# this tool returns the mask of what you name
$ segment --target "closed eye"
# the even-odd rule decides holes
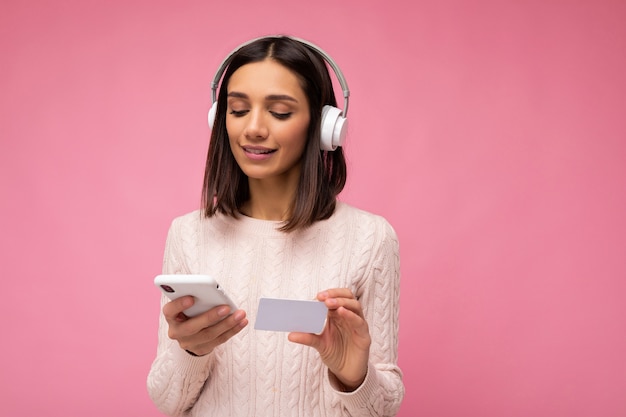
[[[246,115],[247,114],[249,110],[232,110],[231,109],[230,114],[236,117],[241,117]]]
[[[280,120],[285,120],[292,116],[292,112],[282,113],[281,113],[273,111],[270,111],[271,114],[276,118]]]

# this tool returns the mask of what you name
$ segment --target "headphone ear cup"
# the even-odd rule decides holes
[[[334,151],[338,146],[342,146],[347,132],[347,119],[342,116],[342,111],[336,107],[325,105],[322,110],[320,137],[320,149],[328,151]]]
[[[208,123],[210,130],[211,128],[212,131],[215,120],[217,107],[217,102],[214,102],[211,107],[208,113]]]

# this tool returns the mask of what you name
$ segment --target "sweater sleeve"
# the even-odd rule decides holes
[[[358,417],[374,416],[378,417],[395,416],[398,411],[405,392],[401,371],[397,364],[398,333],[399,327],[399,288],[400,284],[399,257],[399,247],[397,237],[391,226],[384,219],[379,218],[373,238],[376,246],[373,252],[373,258],[366,270],[357,295],[362,305],[372,341],[370,348],[370,359],[365,380],[357,390],[348,393],[336,392],[336,396],[351,416]]]
[[[178,343],[168,337],[168,325],[162,313],[162,307],[169,300],[163,295],[161,301],[161,312],[159,320],[157,353],[147,377],[147,386],[149,395],[158,409],[169,416],[186,416],[187,412],[195,403],[208,377],[214,359],[212,354],[200,357],[195,357],[189,354],[179,347]],[[180,274],[189,273],[183,248],[184,232],[180,217],[172,223],[167,236],[163,265],[163,274]]]

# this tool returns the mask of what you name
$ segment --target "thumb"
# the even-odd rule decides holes
[[[288,334],[288,340],[292,342],[304,345],[315,348],[317,350],[319,345],[319,341],[320,337],[317,335],[309,333],[296,332],[292,332]]]

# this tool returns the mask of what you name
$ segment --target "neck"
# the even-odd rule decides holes
[[[290,217],[293,203],[295,199],[298,178],[285,180],[271,179],[265,179],[261,180],[257,179],[249,178],[250,199],[243,204],[240,211],[245,215],[254,218],[265,220],[284,221]]]

